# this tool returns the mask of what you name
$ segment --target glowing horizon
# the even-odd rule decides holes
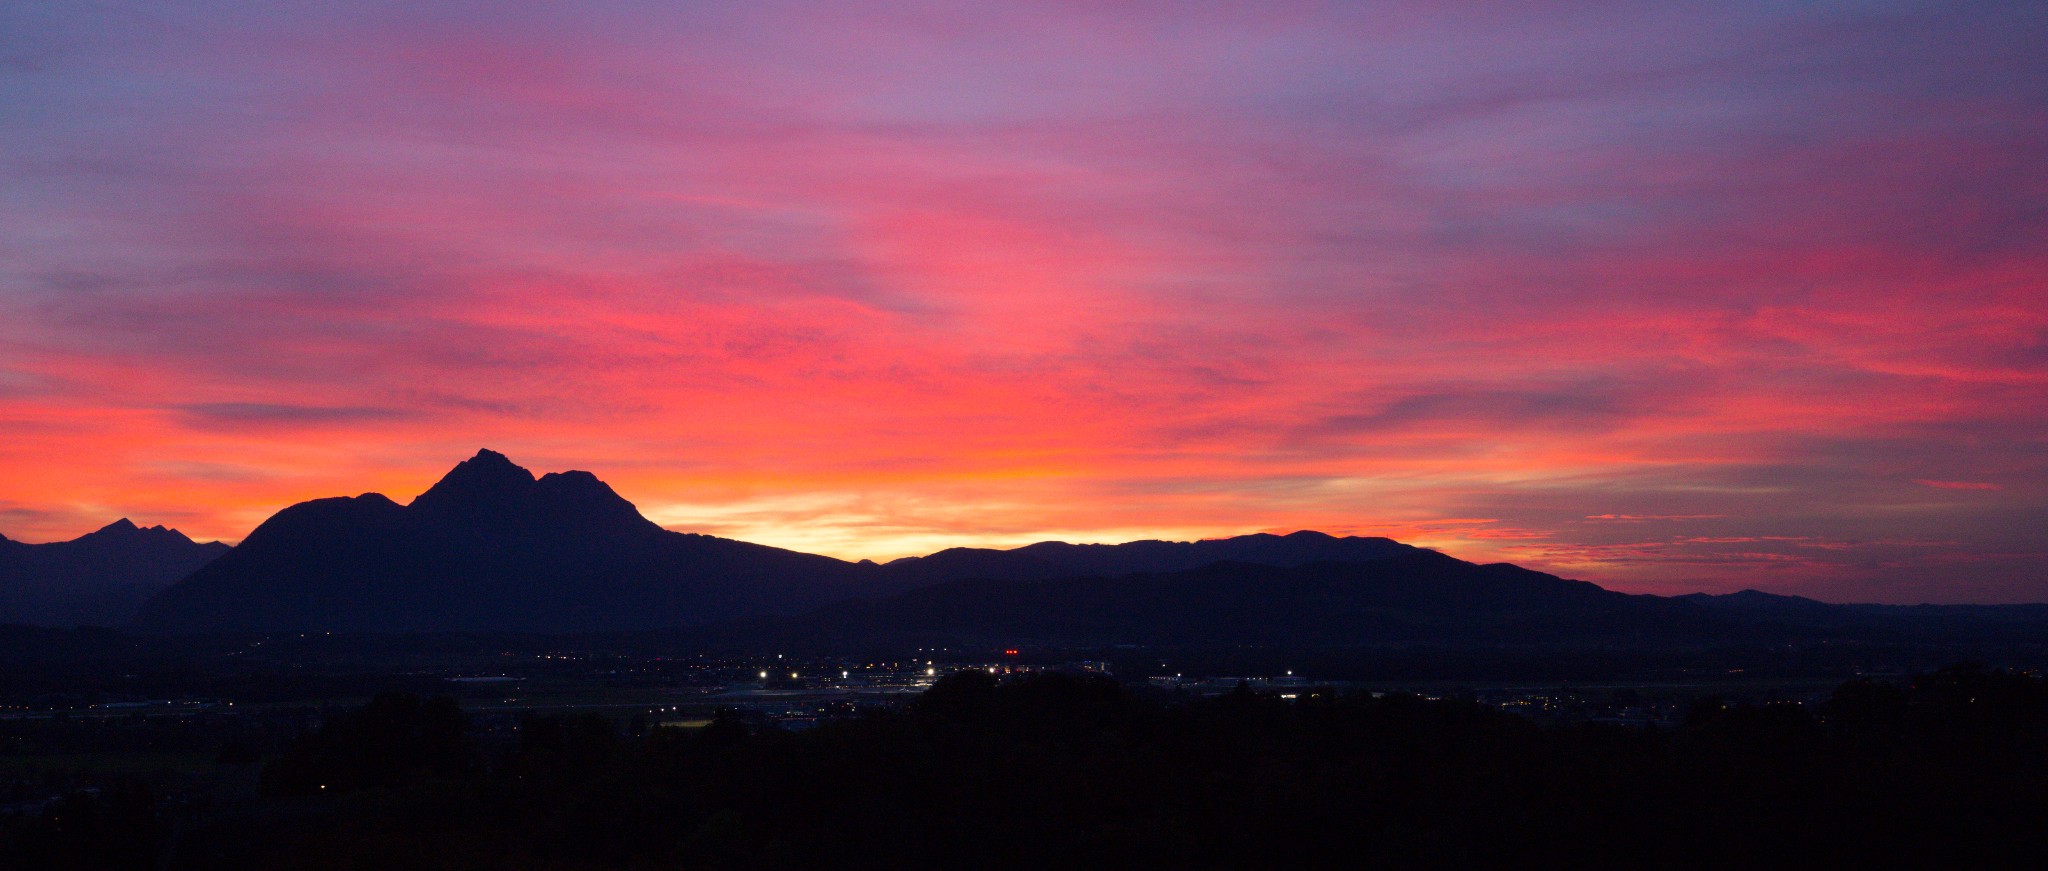
[[[1294,529],[1383,536],[1641,592],[1760,589],[1839,601],[2048,601],[2048,57],[2048,11],[2038,4],[1609,3],[1506,12],[1493,4],[1264,5],[1246,10],[774,3],[699,9],[663,4],[279,4],[226,1],[193,5],[53,3],[0,10],[0,531],[23,542],[70,539],[122,516],[231,542],[289,503],[376,491],[403,502],[486,445],[537,471],[591,470],[662,525],[858,559],[1044,540],[1186,539]]]

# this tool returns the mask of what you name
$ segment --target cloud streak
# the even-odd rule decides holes
[[[15,539],[67,538],[118,516],[174,511],[193,534],[235,540],[269,511],[304,498],[377,488],[403,499],[483,444],[543,468],[590,468],[675,523],[855,556],[895,556],[944,543],[1228,534],[1257,529],[1387,530],[1476,559],[1513,559],[1630,589],[1767,589],[1882,600],[2048,599],[2037,521],[2048,508],[2048,180],[2048,81],[2039,4],[1761,5],[1606,3],[1569,11],[1401,3],[1214,11],[761,3],[720,9],[632,3],[458,7],[227,3],[204,5],[51,3],[0,13],[0,485]]]

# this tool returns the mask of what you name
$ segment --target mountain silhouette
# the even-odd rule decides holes
[[[740,615],[788,613],[865,593],[889,592],[869,566],[727,539],[668,531],[643,518],[633,505],[587,471],[534,475],[497,452],[485,450],[458,465],[411,504],[402,506],[379,494],[314,500],[287,508],[260,525],[233,552],[158,595],[145,606],[138,625],[157,630],[516,631],[605,631],[678,626]]]
[[[1469,651],[1522,649],[1627,650],[1704,650],[1735,643],[1782,647],[1788,642],[1854,641],[1882,643],[2013,642],[2038,645],[2048,634],[2048,605],[1964,606],[1843,605],[1749,591],[1723,595],[1661,596],[1618,592],[1508,564],[1473,564],[1427,549],[1400,546],[1392,555],[1369,559],[1266,566],[1228,560],[1185,570],[1095,576],[945,581],[883,598],[831,604],[799,617],[739,621],[703,630],[692,637],[717,648],[834,651],[920,647],[1190,647],[1286,650],[1443,647]]]
[[[731,629],[734,637],[766,632],[795,641],[807,639],[827,647],[919,642],[977,645],[1080,645],[1271,644],[1309,646],[1432,641],[1627,636],[1653,625],[1659,631],[1722,629],[1728,623],[1659,597],[1630,595],[1505,564],[1475,565],[1429,550],[1400,546],[1399,552],[1369,560],[1312,562],[1293,566],[1219,562],[1185,570],[1032,580],[962,580],[945,582],[882,599],[832,605],[792,620],[760,621]]]
[[[1417,552],[1417,548],[1384,538],[1335,537],[1316,531],[1301,531],[1282,536],[1264,533],[1191,542],[1146,540],[1117,544],[1071,544],[1063,542],[1043,542],[1009,550],[955,547],[926,556],[897,559],[884,565],[884,570],[910,587],[966,579],[1022,581],[1089,576],[1113,576],[1144,572],[1176,572],[1222,562],[1288,567],[1320,562],[1367,562]]]
[[[113,626],[129,622],[147,599],[231,549],[221,542],[196,543],[181,533],[161,526],[139,527],[125,517],[101,529],[67,542],[27,544],[0,537],[0,623],[58,626]]]
[[[155,631],[606,632],[688,628],[698,637],[856,644],[903,640],[1101,644],[1634,643],[1762,637],[1807,638],[1916,633],[2036,632],[2048,622],[2048,606],[1842,606],[1751,591],[1719,596],[1634,596],[1505,564],[1478,565],[1383,538],[1339,537],[1308,531],[1187,542],[1141,541],[1118,544],[1039,543],[1008,550],[960,548],[874,565],[660,528],[593,474],[577,470],[536,476],[497,452],[486,450],[459,464],[407,506],[379,494],[313,500],[289,507],[267,520],[237,546],[146,601],[135,625]],[[137,536],[191,543],[169,530],[137,530],[124,522],[68,545]],[[0,565],[26,546],[0,540]]]
[[[594,475],[579,470],[535,476],[498,452],[484,450],[459,464],[407,506],[379,494],[313,500],[286,508],[258,527],[232,553],[164,591],[145,606],[137,625],[163,631],[261,630],[429,631],[611,631],[679,627],[748,616],[800,614],[832,602],[884,597],[919,587],[965,579],[1017,580],[1142,571],[1171,571],[1228,560],[1287,566],[1327,560],[1373,560],[1414,550],[1386,539],[1338,538],[1312,532],[1189,542],[1146,541],[1115,545],[1036,544],[1013,550],[959,548],[877,566],[660,528]]]

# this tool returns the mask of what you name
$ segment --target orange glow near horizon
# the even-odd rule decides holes
[[[1303,529],[1390,537],[1479,561],[1510,561],[1637,592],[1756,589],[1859,601],[2048,601],[2048,188],[2042,56],[1992,11],[1933,7],[1891,17],[1803,6],[1665,15],[1645,3],[1574,15],[1444,17],[1401,3],[1277,12],[1051,11],[1027,4],[944,14],[779,7],[613,12],[518,4],[488,21],[436,9],[278,12],[258,26],[175,11],[56,7],[30,17],[32,61],[4,71],[0,155],[0,534],[22,541],[66,540],[122,517],[231,542],[294,501],[375,491],[404,502],[483,446],[539,472],[589,469],[660,524],[859,560],[1047,540],[1187,539]],[[1805,56],[1785,48],[1790,33],[1826,35]]]

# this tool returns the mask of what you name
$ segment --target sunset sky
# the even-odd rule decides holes
[[[1764,589],[1841,601],[2043,601],[2048,590],[2048,3],[2027,2],[960,4],[16,2],[0,5],[0,533],[23,542],[68,539],[124,516],[230,542],[293,501],[378,490],[404,502],[483,446],[536,470],[590,469],[662,525],[841,556],[882,559],[952,546],[1199,537],[1301,529],[1389,536],[1478,561],[1509,561],[1640,593]]]

